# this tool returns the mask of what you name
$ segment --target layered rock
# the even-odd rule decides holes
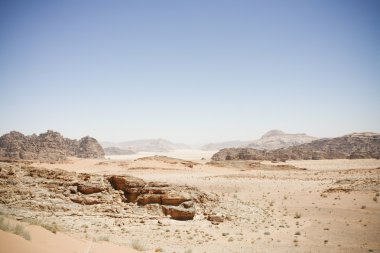
[[[127,176],[108,176],[69,172],[62,170],[50,170],[30,167],[24,164],[20,166],[16,163],[6,163],[0,162],[0,205],[10,206],[17,208],[35,210],[49,210],[49,212],[67,212],[71,210],[75,213],[79,210],[87,210],[92,215],[103,215],[107,216],[111,213],[118,217],[129,216],[135,213],[137,217],[150,215],[154,218],[164,217],[168,214],[172,219],[185,220],[193,219],[197,212],[201,216],[207,213],[206,204],[210,202],[208,196],[193,187],[174,185],[158,182],[146,182],[139,178]]]
[[[171,218],[179,220],[190,220],[195,216],[194,197],[188,191],[186,187],[175,186],[159,182],[154,182],[146,183],[142,180],[138,178],[127,176],[112,176],[108,178],[108,180],[114,189],[123,191],[127,202],[136,203],[140,206],[143,206],[153,204],[157,204],[161,205],[163,213],[170,216]]]
[[[58,132],[48,131],[39,135],[34,135],[26,136],[21,133],[13,131],[0,137],[0,159],[23,160],[38,160],[46,162],[52,162],[64,160],[70,156],[74,156],[84,158],[100,158],[104,157],[104,152],[102,148],[96,140],[96,139],[89,137],[84,137],[78,141],[65,138]]]
[[[239,148],[223,149],[213,155],[211,159],[215,161],[230,160],[270,160],[275,161],[298,160],[303,160],[336,159],[345,159],[368,158],[373,158],[380,159],[380,134],[372,133],[356,133],[336,138],[315,140],[313,142],[291,147],[273,150],[261,150],[249,148]]]

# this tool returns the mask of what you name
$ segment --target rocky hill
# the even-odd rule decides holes
[[[211,159],[216,161],[227,160],[270,160],[274,161],[297,160],[308,160],[312,159],[316,160],[323,159],[348,159],[371,158],[380,159],[380,134],[374,133],[355,133],[336,138],[319,139],[312,142],[291,147],[272,150],[261,150],[250,148],[239,148],[223,149],[213,155]]]
[[[0,137],[0,159],[21,160],[37,160],[47,162],[52,162],[64,160],[69,156],[73,156],[83,158],[100,158],[104,157],[104,153],[103,149],[97,141],[96,139],[88,136],[79,140],[72,140],[64,137],[59,133],[50,130],[39,135],[34,134],[29,136],[26,136],[19,132],[13,131]]]
[[[271,130],[265,134],[259,139],[254,141],[247,146],[249,148],[262,149],[273,150],[281,148],[285,148],[311,142],[317,139],[317,138],[309,136],[303,133],[299,134],[291,134],[285,133],[279,130]]]
[[[226,148],[245,148],[245,147],[263,150],[272,150],[276,149],[289,147],[311,142],[317,138],[309,136],[303,133],[299,134],[289,134],[279,130],[271,130],[263,135],[260,139],[252,141],[231,141],[216,143],[210,143],[205,145],[200,148],[203,150],[218,150]]]

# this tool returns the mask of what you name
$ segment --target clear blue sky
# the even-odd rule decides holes
[[[265,132],[274,128],[293,133],[302,132],[321,137],[337,136],[356,131],[380,131],[380,1],[321,0],[217,1],[100,1],[96,0],[78,1],[0,1],[0,135],[14,129],[29,134],[54,129],[73,139],[88,134],[104,141],[111,141],[161,137],[174,141],[192,143],[237,139],[246,140],[255,139]]]

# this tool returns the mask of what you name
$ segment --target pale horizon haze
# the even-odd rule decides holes
[[[0,1],[0,136],[14,129],[25,134],[40,133],[50,129],[60,132],[66,137],[76,139],[89,135],[99,140],[116,142],[139,139],[162,138],[175,142],[194,144],[235,140],[254,140],[273,128],[289,133],[304,133],[317,137],[333,137],[355,132],[380,132],[380,1],[327,0],[215,1],[102,1],[98,0],[90,1]]]

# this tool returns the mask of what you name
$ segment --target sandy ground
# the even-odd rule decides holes
[[[62,253],[76,252],[95,253],[109,252],[118,253],[129,253],[140,252],[129,247],[121,246],[104,241],[96,242],[89,240],[80,239],[77,237],[72,236],[67,233],[58,232],[54,233],[39,226],[16,221],[10,218],[5,218],[5,221],[13,225],[20,224],[30,236],[30,240],[27,240],[20,236],[0,230],[0,241],[1,243],[0,252],[19,253],[47,253],[51,252]]]
[[[119,247],[126,252],[131,248],[131,241],[138,240],[150,251],[160,250],[167,252],[380,252],[380,164],[380,160],[332,160],[310,161],[291,161],[286,163],[305,170],[287,168],[269,169],[253,168],[246,164],[239,165],[227,163],[223,166],[206,164],[207,160],[195,159],[197,163],[192,168],[158,159],[138,160],[94,160],[73,159],[69,162],[58,164],[45,164],[35,163],[34,166],[47,168],[89,173],[131,175],[150,181],[160,181],[194,186],[207,193],[218,196],[219,203],[214,212],[228,218],[218,225],[213,225],[208,220],[195,218],[191,221],[176,221],[168,219],[159,227],[155,221],[130,223],[127,232],[113,228],[103,231],[115,245],[96,243],[90,251],[82,249],[91,242],[84,239],[83,235],[66,227],[64,232],[57,234],[50,244],[34,239],[27,241],[17,236],[0,231],[1,252],[45,252],[37,249],[46,244],[46,252],[61,252],[56,247],[60,241],[67,240],[76,250],[64,252],[120,252],[110,247]],[[21,247],[36,247],[36,251],[18,251],[12,248],[15,244]],[[284,163],[263,162],[263,164],[284,165]],[[103,235],[101,231],[97,231],[97,235]]]

